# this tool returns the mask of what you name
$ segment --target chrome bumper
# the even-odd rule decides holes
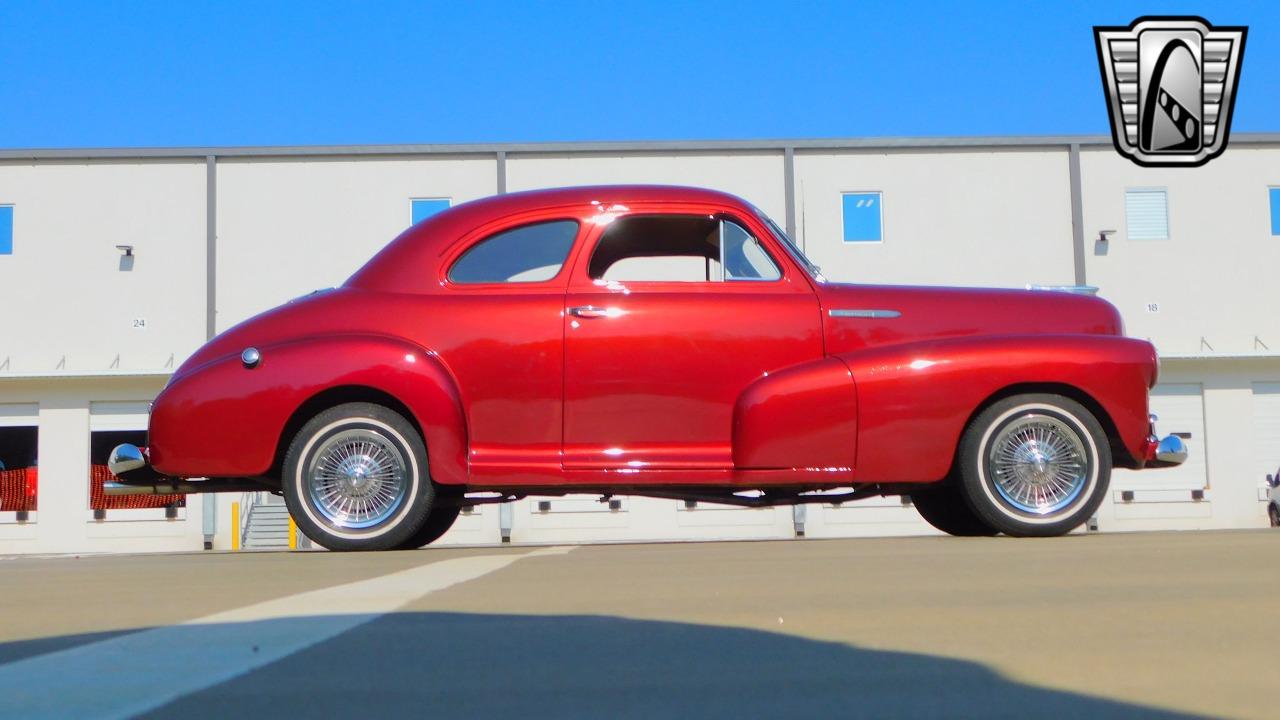
[[[103,490],[106,495],[163,494],[155,487],[162,482],[171,481],[157,473],[150,465],[146,449],[127,443],[116,446],[109,455],[107,463],[108,469],[120,482],[104,482]]]
[[[111,451],[107,464],[108,468],[120,481],[103,483],[103,492],[109,496],[149,494],[161,495],[218,492],[238,492],[267,490],[272,489],[260,480],[238,478],[194,479],[166,477],[157,472],[149,463],[147,450],[131,444],[120,444]]]
[[[110,454],[107,464],[111,473],[119,477],[126,473],[146,467],[148,463],[145,451],[132,444],[122,444],[115,447]]]
[[[1187,447],[1180,437],[1173,435],[1169,435],[1159,441],[1154,458],[1159,467],[1166,467],[1179,465],[1186,461],[1188,454]]]
[[[1159,440],[1155,430],[1155,424],[1158,419],[1156,415],[1152,414],[1149,416],[1150,422],[1150,434],[1148,438],[1149,449],[1146,467],[1153,468],[1173,467],[1183,464],[1188,456],[1188,450],[1181,437],[1171,434]]]

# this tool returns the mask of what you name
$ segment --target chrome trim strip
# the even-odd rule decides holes
[[[1025,289],[1033,291],[1047,291],[1066,292],[1075,294],[1096,296],[1099,290],[1098,286],[1082,285],[1047,285],[1027,284]]]
[[[900,312],[895,310],[881,309],[830,309],[829,316],[835,318],[861,318],[884,319],[897,318],[901,316]]]

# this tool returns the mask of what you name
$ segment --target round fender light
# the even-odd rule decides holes
[[[261,359],[260,351],[252,346],[243,350],[240,357],[245,368],[251,369],[257,366]]]

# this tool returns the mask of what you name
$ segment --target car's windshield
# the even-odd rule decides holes
[[[826,282],[821,273],[820,267],[808,259],[800,249],[782,229],[766,214],[758,208],[753,208],[757,215],[766,225],[795,261],[799,264],[816,280],[820,282]]]

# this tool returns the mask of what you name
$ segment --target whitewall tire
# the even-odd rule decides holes
[[[985,525],[1011,536],[1062,536],[1084,523],[1095,513],[1108,490],[1112,459],[1106,434],[1091,411],[1068,397],[1048,394],[1028,394],[1006,398],[985,409],[964,432],[958,455],[960,487],[964,500]]]
[[[283,462],[282,483],[287,506],[300,530],[318,544],[332,550],[385,550],[400,547],[417,533],[429,515],[435,491],[429,477],[425,444],[416,430],[403,416],[382,406],[366,403],[349,403],[323,411],[303,426],[291,443]]]

